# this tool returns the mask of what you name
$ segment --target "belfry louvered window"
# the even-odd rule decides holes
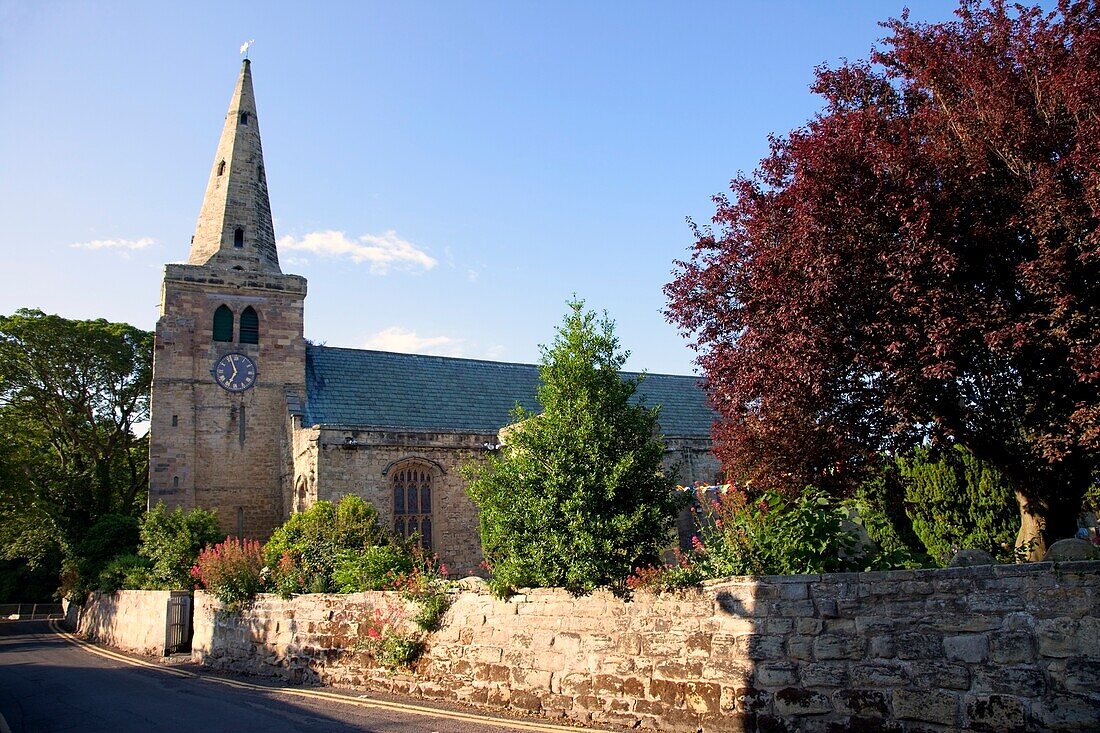
[[[413,462],[395,470],[392,481],[394,524],[394,534],[405,537],[419,537],[420,545],[429,550],[433,548],[432,517],[432,473],[428,467]]]
[[[258,344],[259,340],[259,322],[258,315],[252,306],[245,308],[241,314],[240,323],[240,335],[239,339],[240,343],[251,344]]]
[[[216,309],[213,319],[213,340],[220,342],[232,342],[233,338],[233,327],[234,317],[232,311],[225,305],[221,305]]]

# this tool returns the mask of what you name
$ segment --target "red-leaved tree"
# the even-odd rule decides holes
[[[851,485],[878,451],[907,448],[926,439],[956,441],[1002,470],[1017,489],[1022,521],[1020,541],[1037,557],[1051,540],[1072,535],[1083,495],[1095,478],[1100,454],[1100,143],[1100,6],[1095,2],[1061,0],[1055,12],[1006,5],[1002,0],[963,0],[953,23],[915,24],[906,17],[883,24],[890,34],[868,61],[818,68],[814,90],[826,100],[822,113],[786,137],[772,139],[770,154],[753,175],[735,178],[730,196],[718,196],[714,227],[696,227],[694,251],[667,287],[668,315],[694,342],[719,419],[714,432],[717,453],[732,476],[761,487],[797,490],[811,484],[839,490]]]

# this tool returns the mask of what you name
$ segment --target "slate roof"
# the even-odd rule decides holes
[[[537,413],[536,391],[539,381],[538,365],[509,363],[309,345],[306,352],[306,402],[302,424],[494,433],[513,421],[510,414],[516,403]],[[714,414],[707,405],[697,377],[648,374],[638,390],[648,406],[661,405],[660,422],[664,435],[708,437]]]

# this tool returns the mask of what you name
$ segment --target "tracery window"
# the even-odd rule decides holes
[[[433,546],[432,528],[433,476],[431,471],[425,464],[409,463],[393,470],[392,485],[394,528],[395,534],[405,537],[419,536],[421,545],[426,549],[431,550]]]

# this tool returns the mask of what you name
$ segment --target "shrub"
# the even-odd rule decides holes
[[[273,570],[269,570],[270,574],[269,580],[274,592],[284,599],[290,598],[293,594],[305,593],[308,589],[308,579],[305,573],[292,556],[288,553],[283,553]]]
[[[141,545],[138,553],[149,559],[151,565],[146,586],[153,589],[181,590],[190,588],[192,584],[190,570],[195,564],[202,549],[222,541],[226,536],[219,526],[215,511],[196,509],[185,513],[180,506],[169,512],[159,501],[143,518],[140,528]]]
[[[70,598],[83,598],[89,590],[98,589],[100,574],[113,558],[134,553],[138,547],[139,539],[138,519],[132,516],[110,514],[101,516],[89,529],[83,538],[74,546],[71,561],[66,564],[68,579],[71,586],[68,590]]]
[[[338,556],[344,551],[361,552],[372,546],[385,543],[385,536],[379,525],[377,512],[372,505],[355,495],[345,495],[338,506],[326,501],[319,501],[304,512],[295,513],[273,533],[263,551],[268,567],[278,567],[284,556],[289,557],[295,569],[311,592],[325,592],[334,589],[333,573]]]
[[[419,608],[412,620],[423,631],[430,632],[436,629],[442,617],[452,604],[448,592],[447,567],[439,563],[438,556],[425,550],[418,545],[413,544],[406,548],[411,561],[411,569],[404,573],[392,573],[387,587],[399,591],[404,599],[415,602]]]
[[[711,497],[701,495],[702,513],[699,535],[695,543],[695,559],[706,577],[725,577],[739,575],[793,574],[833,572],[862,569],[865,551],[854,532],[846,527],[848,514],[846,509],[820,491],[809,489],[792,500],[772,491],[752,500],[739,488],[731,487]]]
[[[1019,512],[1014,493],[1005,477],[996,469],[974,457],[967,449],[956,445],[940,451],[918,448],[909,456],[898,459],[899,472],[905,488],[906,510],[912,521],[913,530],[938,564],[946,565],[957,550],[964,549],[978,549],[986,551],[1001,561],[1012,561],[1016,536],[1020,526]]]
[[[676,550],[676,563],[671,565],[649,565],[637,568],[627,579],[627,587],[632,591],[646,591],[656,593],[668,592],[679,589],[698,586],[704,578],[703,568],[688,555]]]
[[[200,552],[196,564],[191,571],[192,577],[232,610],[237,610],[264,589],[263,570],[263,552],[259,542],[229,537],[223,542]]]
[[[412,571],[413,567],[411,555],[398,545],[371,546],[360,552],[345,551],[336,555],[333,579],[337,591],[343,593],[380,590],[387,588],[392,583],[395,576],[403,575]]]
[[[404,631],[407,615],[404,607],[396,604],[389,604],[385,611],[377,607],[367,628],[365,636],[360,640],[360,645],[368,651],[378,664],[391,671],[409,667],[415,662],[423,649],[423,642],[419,637]]]
[[[119,556],[109,561],[99,575],[96,585],[96,590],[111,593],[124,589],[142,589],[150,586],[150,578],[151,562],[145,557],[136,554]]]

